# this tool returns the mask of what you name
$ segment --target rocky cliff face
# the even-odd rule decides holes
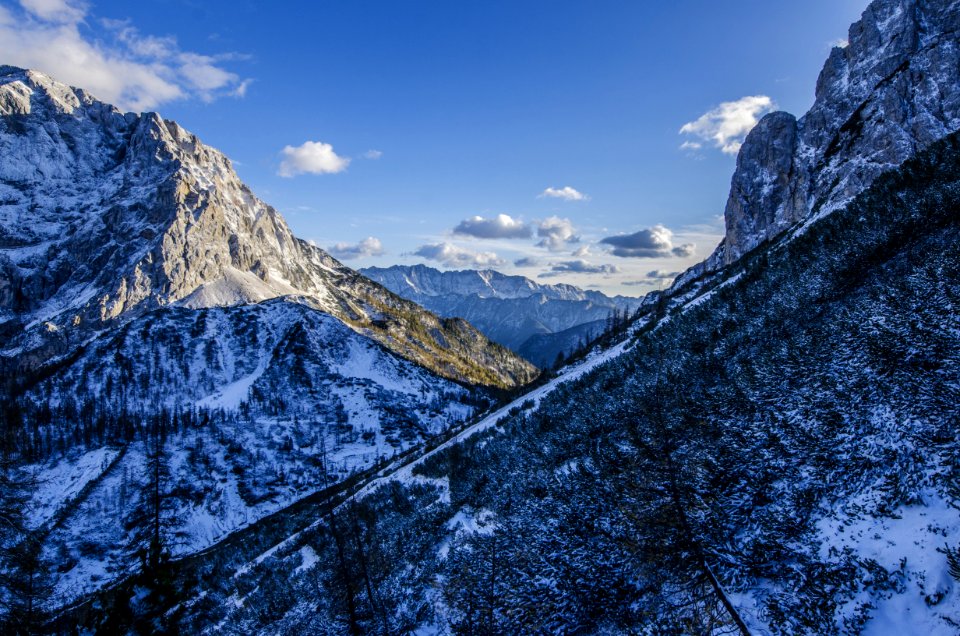
[[[705,266],[710,271],[732,262],[764,241],[812,215],[833,211],[867,188],[880,175],[960,127],[960,47],[957,30],[960,25],[960,3],[949,0],[875,0],[850,29],[847,46],[833,49],[817,81],[815,105],[799,120],[783,112],[768,114],[748,136],[739,154],[725,211],[726,237]]]
[[[102,330],[157,308],[178,304],[196,308],[250,303],[283,296],[305,296],[315,308],[334,316],[405,357],[451,379],[510,388],[536,376],[533,367],[490,342],[464,322],[443,321],[345,267],[324,252],[295,237],[277,211],[257,198],[235,174],[228,158],[176,124],[153,113],[127,115],[79,90],[65,86],[40,73],[0,67],[0,328],[7,341],[3,354],[26,368],[66,350]]]

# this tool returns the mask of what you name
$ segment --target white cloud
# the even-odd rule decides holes
[[[677,246],[673,246],[673,231],[660,224],[631,234],[613,236],[602,239],[600,243],[612,246],[612,255],[628,258],[661,258],[673,256],[686,258],[695,255],[695,244],[687,243]]]
[[[282,151],[284,158],[279,167],[277,174],[282,177],[292,177],[303,173],[316,174],[328,174],[339,173],[346,169],[351,160],[337,155],[334,151],[332,145],[317,141],[308,141],[297,147],[287,145]]]
[[[569,273],[576,274],[596,274],[609,275],[618,273],[621,271],[619,267],[607,264],[597,265],[592,264],[584,260],[580,259],[579,260],[565,261],[552,264],[550,271],[542,273],[537,277],[544,278],[557,276]]]
[[[689,150],[694,151],[702,149],[702,144],[699,142],[690,141],[686,141],[681,144],[680,149],[683,150]]]
[[[476,238],[487,239],[512,238],[531,238],[532,230],[524,223],[505,214],[500,214],[493,218],[487,219],[480,216],[475,216],[460,222],[453,231],[454,234],[469,236]]]
[[[557,198],[569,201],[578,201],[589,200],[588,196],[569,186],[564,187],[559,189],[551,187],[546,188],[539,196],[539,198]]]
[[[20,0],[21,6],[29,13],[41,19],[57,23],[63,23],[76,22],[82,19],[85,13],[84,9],[65,0]]]
[[[537,245],[548,249],[551,251],[558,251],[563,249],[566,245],[579,242],[579,237],[575,235],[575,230],[572,223],[569,219],[565,219],[554,216],[543,220],[538,224],[537,231],[537,236],[542,239]]]
[[[737,154],[746,135],[758,122],[759,118],[775,109],[775,105],[769,96],[759,95],[757,96],[747,96],[735,101],[722,103],[693,121],[683,125],[680,130],[680,134],[691,135],[705,142],[712,144],[726,154]],[[683,145],[680,148],[690,149],[692,147]]]
[[[348,260],[367,257],[384,255],[385,251],[380,240],[374,237],[367,237],[356,244],[338,243],[330,247],[328,251],[335,257],[342,260]]]
[[[232,92],[231,94],[235,97],[241,98],[245,97],[247,91],[250,85],[254,81],[251,79],[245,79],[240,82]]]
[[[109,20],[89,20],[87,5],[67,0],[21,0],[20,10],[0,9],[0,49],[3,53],[3,63],[42,71],[59,81],[86,89],[92,94],[125,110],[144,111],[177,99],[194,98],[209,101],[224,95],[243,96],[249,82],[223,67],[223,62],[238,59],[233,55],[209,56],[181,50],[174,37],[143,36],[125,21]],[[103,27],[94,35],[93,26]]]
[[[830,42],[829,44],[831,48],[845,48],[849,46],[849,40],[845,38],[839,38]]]
[[[462,248],[452,244],[444,242],[445,243],[422,245],[412,254],[438,262],[449,267],[463,267],[472,268],[495,267],[504,265],[505,261],[492,252],[476,252]]]
[[[371,149],[367,151],[361,156],[366,159],[375,160],[379,159],[383,156],[383,152],[375,149]]]

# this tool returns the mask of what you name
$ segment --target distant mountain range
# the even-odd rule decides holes
[[[615,311],[633,313],[642,304],[642,299],[622,296],[609,297],[597,291],[585,290],[568,284],[542,285],[522,276],[510,276],[491,270],[440,271],[424,265],[396,266],[384,268],[375,267],[360,269],[361,273],[399,295],[415,302],[441,316],[463,318],[483,332],[487,337],[511,349],[541,367],[551,366],[559,353],[568,354],[582,342],[591,339],[603,330],[606,319]]]

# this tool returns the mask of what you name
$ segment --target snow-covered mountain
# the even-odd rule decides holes
[[[731,189],[727,238],[711,259],[687,272],[669,290],[647,296],[627,340],[591,355],[439,447],[368,482],[356,495],[294,532],[263,530],[255,547],[236,546],[178,571],[187,589],[167,624],[197,632],[214,625],[223,633],[452,633],[955,634],[960,624],[960,323],[960,135],[952,109],[960,81],[960,2],[944,0],[875,0],[851,29],[849,47],[833,51],[817,86],[817,105],[799,122],[784,114],[769,115],[744,144]],[[235,577],[203,577],[214,565],[239,573]]]
[[[11,483],[36,484],[21,532],[0,532],[1,550],[37,546],[25,559],[0,556],[2,572],[39,562],[59,564],[50,586],[32,588],[34,607],[63,605],[137,571],[147,546],[163,544],[164,554],[177,558],[203,550],[280,509],[293,506],[453,429],[492,402],[494,390],[515,388],[536,378],[536,368],[460,319],[442,319],[344,266],[323,251],[295,237],[277,211],[261,201],[238,179],[227,157],[156,113],[127,114],[35,71],[0,66],[0,370],[2,374],[0,509],[24,511]],[[164,529],[149,539],[151,523]]]
[[[475,295],[482,298],[515,299],[541,295],[550,300],[582,301],[587,300],[599,303],[610,303],[611,299],[599,292],[583,290],[568,284],[541,285],[525,277],[507,275],[491,270],[471,270],[441,271],[421,264],[410,266],[393,266],[386,268],[370,267],[361,271],[398,294],[402,291],[405,298],[409,295],[423,297],[464,296]]]
[[[632,313],[641,305],[641,299],[621,296],[609,297],[597,291],[584,290],[568,284],[542,285],[522,276],[511,276],[490,270],[467,270],[442,272],[424,265],[398,266],[384,268],[365,268],[360,272],[401,296],[413,301],[442,316],[464,318],[491,339],[518,352],[539,366],[550,366],[559,353],[568,353],[577,347],[584,337],[602,330],[604,322],[614,311]]]
[[[441,320],[346,268],[323,251],[295,237],[277,212],[259,199],[240,181],[226,157],[174,123],[154,113],[125,114],[78,89],[70,88],[38,72],[0,66],[0,288],[0,330],[5,340],[2,351],[7,367],[28,368],[76,346],[98,332],[158,308],[176,305],[197,308],[258,302],[275,297],[304,296],[314,307],[344,321],[359,333],[374,338],[398,354],[451,379],[504,387],[517,386],[535,377],[532,367],[491,344],[466,324]]]
[[[260,303],[208,309],[176,307],[144,314],[88,344],[80,356],[28,390],[21,398],[33,424],[35,439],[20,442],[29,455],[47,459],[27,468],[35,472],[41,491],[33,496],[46,512],[35,514],[30,527],[48,533],[44,554],[64,570],[50,592],[55,602],[66,603],[137,567],[137,552],[143,549],[144,489],[149,487],[150,430],[162,428],[165,478],[164,537],[171,557],[184,556],[206,548],[259,519],[426,440],[467,419],[481,403],[482,395],[399,358],[374,340],[359,335],[337,319],[306,304],[275,299]]]
[[[168,549],[181,556],[178,545],[212,546],[171,563],[163,561],[61,613],[51,625],[62,631],[226,633],[377,633],[956,634],[960,618],[960,139],[952,109],[960,80],[960,1],[875,0],[850,32],[850,46],[832,52],[817,87],[817,104],[799,121],[781,113],[766,117],[742,148],[727,210],[728,235],[712,258],[684,274],[668,291],[647,295],[622,342],[588,356],[426,452],[381,464],[376,474],[347,476],[327,463],[359,461],[365,429],[339,427],[347,412],[373,414],[402,440],[470,407],[470,388],[444,384],[440,395],[427,372],[398,359],[313,307],[309,298],[201,310],[173,306],[141,316],[47,368],[29,387],[18,420],[24,449],[74,447],[73,454],[39,458],[30,468],[46,485],[30,523],[42,524],[45,558],[59,565],[51,607],[135,571],[145,512],[157,511]],[[183,396],[150,418],[131,418],[121,405],[160,401],[169,380]],[[332,472],[340,487],[263,518],[261,510],[294,500],[301,485],[327,484]],[[142,347],[151,360],[137,377],[125,376]],[[368,360],[353,384],[343,357]],[[248,400],[229,415],[235,388],[248,385]],[[72,392],[103,395],[104,408],[86,398],[71,407]],[[423,292],[449,289],[441,282],[410,281]],[[322,344],[343,337],[350,341],[326,354]],[[171,475],[154,497],[161,467]],[[333,410],[312,418],[336,394]],[[377,407],[383,394],[396,409]],[[416,407],[418,391],[431,406]]]

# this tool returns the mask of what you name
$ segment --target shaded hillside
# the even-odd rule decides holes
[[[960,599],[950,573],[951,551],[960,545],[960,468],[957,464],[960,381],[960,141],[955,136],[883,179],[851,205],[815,224],[799,237],[764,244],[721,273],[722,280],[696,298],[669,295],[637,323],[633,348],[593,373],[556,390],[531,410],[519,407],[501,425],[430,458],[413,481],[394,481],[253,564],[235,581],[216,579],[189,586],[182,624],[194,630],[226,619],[229,633],[302,630],[342,634],[354,620],[364,631],[403,630],[427,624],[461,633],[628,632],[632,630],[731,633],[733,623],[708,580],[713,572],[750,626],[784,634],[860,633],[866,627],[889,631],[902,610],[930,633],[951,633],[960,618]],[[341,560],[335,547],[344,536],[352,537]]]

